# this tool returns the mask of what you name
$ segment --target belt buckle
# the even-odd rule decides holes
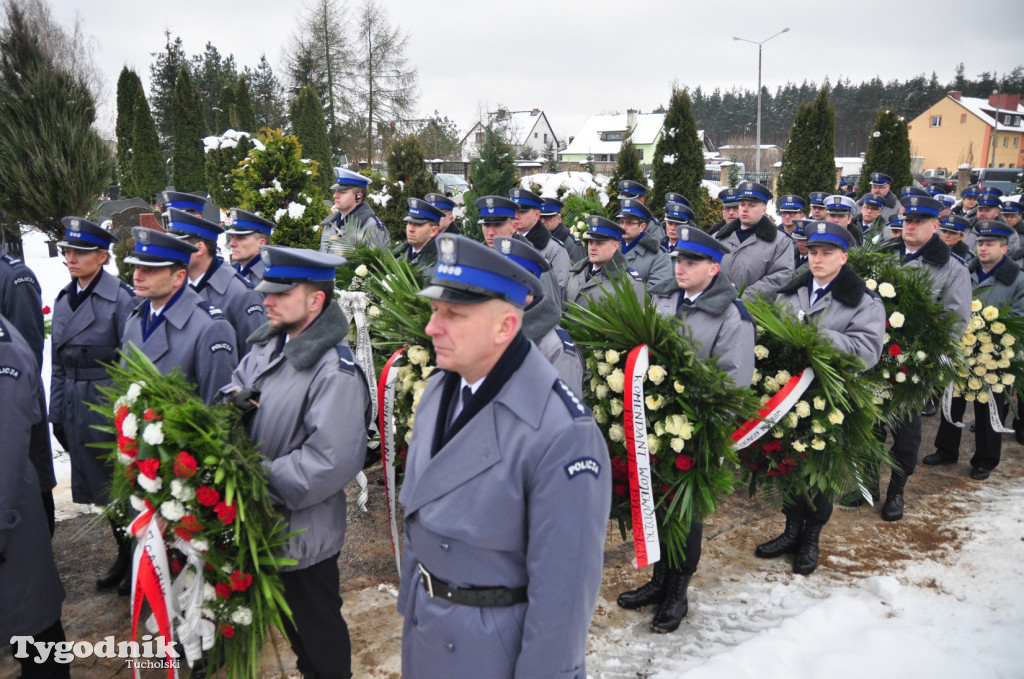
[[[427,571],[421,563],[419,563],[418,568],[421,574],[420,578],[421,582],[425,587],[430,598],[434,597],[431,574]]]

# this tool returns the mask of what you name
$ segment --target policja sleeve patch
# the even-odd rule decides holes
[[[582,457],[569,462],[564,468],[567,476],[570,480],[581,474],[586,473],[592,474],[595,478],[599,478],[601,469],[600,464],[593,457]]]
[[[259,314],[264,314],[264,307],[261,305],[255,304],[249,306],[246,310],[246,315]]]

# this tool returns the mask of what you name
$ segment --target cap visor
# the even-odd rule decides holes
[[[300,283],[297,281],[279,282],[263,279],[255,288],[256,292],[267,293],[280,293],[287,292],[295,287]]]
[[[491,296],[467,291],[453,289],[438,285],[430,285],[415,293],[418,296],[441,301],[460,304],[465,304],[480,303],[495,298]]]
[[[713,258],[709,256],[691,251],[675,248],[670,252],[668,254],[671,259],[681,258],[694,261],[707,260],[712,260]]]
[[[179,265],[183,266],[187,266],[185,263],[171,260],[151,259],[145,259],[132,256],[123,258],[125,263],[150,267],[162,267]]]
[[[252,229],[235,229],[226,229],[223,233],[227,235],[247,235],[252,234],[257,232]]]
[[[96,245],[86,245],[81,243],[65,241],[57,241],[56,246],[60,248],[67,248],[85,251],[93,251],[103,249],[107,249]]]

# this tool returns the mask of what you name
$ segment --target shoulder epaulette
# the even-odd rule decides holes
[[[642,282],[643,281],[642,277],[640,273],[634,269],[630,267],[626,267],[627,273],[634,279]]]
[[[950,254],[952,258],[958,261],[963,265],[968,266],[968,261],[956,253],[951,250]]]
[[[556,379],[553,385],[553,389],[566,406],[572,416],[576,418],[591,417],[591,411],[577,394],[562,379]]]
[[[254,289],[255,285],[248,279],[239,272],[235,271],[234,273],[235,277],[239,279],[248,289]]]
[[[551,239],[564,247],[565,247],[565,242],[562,240],[553,235],[552,235]]]
[[[555,328],[556,333],[563,343],[563,348],[570,353],[578,353],[578,348],[567,331],[563,328]]]
[[[377,228],[383,230],[387,230],[385,226],[378,216],[374,214],[371,218],[376,224]]]
[[[1,321],[0,324],[0,342],[13,342],[12,337],[10,333]]]
[[[356,365],[352,351],[346,344],[338,344],[336,348],[339,360],[339,368],[344,372],[354,374],[356,370]]]
[[[127,283],[119,280],[120,287],[134,297],[135,295],[135,291],[133,287]]]
[[[207,311],[211,318],[227,320],[226,319],[222,310],[216,306],[204,299],[200,299],[198,303],[199,307]]]
[[[0,259],[12,266],[12,267],[16,265],[21,263],[21,260],[8,254],[4,254]]]
[[[737,299],[733,303],[738,311],[740,315],[742,320],[750,322],[755,323],[753,318],[747,309],[743,302]]]

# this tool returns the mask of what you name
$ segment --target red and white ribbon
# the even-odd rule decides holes
[[[395,351],[389,358],[382,370],[377,386],[378,421],[381,441],[382,463],[384,468],[385,491],[391,541],[398,571],[401,572],[401,564],[396,510],[395,475],[395,468],[394,464],[396,451],[395,442],[394,410],[395,388],[398,370],[395,364],[405,351],[405,347]]]
[[[643,383],[649,366],[649,354],[647,345],[640,345],[633,349],[627,357],[625,374],[624,427],[628,457],[635,558],[633,564],[637,569],[660,560],[660,548],[656,518],[652,476],[645,418],[645,399]]]
[[[176,602],[171,595],[171,576],[162,534],[163,524],[153,508],[149,508],[133,521],[128,530],[138,540],[133,557],[133,569],[131,598],[132,612],[131,641],[137,641],[138,627],[143,601],[148,601],[159,632],[168,647],[172,642],[171,620],[176,616]],[[172,662],[167,662],[168,677],[177,677],[177,671]],[[140,669],[134,665],[133,676],[138,679]]]
[[[732,434],[735,450],[739,450],[747,447],[772,430],[775,426],[796,404],[814,380],[814,372],[811,367],[807,367],[798,375],[791,378],[758,412],[756,417],[747,421]]]

